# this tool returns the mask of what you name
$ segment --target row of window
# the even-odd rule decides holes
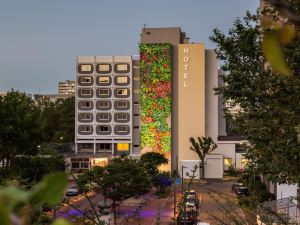
[[[90,74],[96,71],[96,73],[103,74],[107,74],[112,73],[113,69],[114,71],[114,73],[129,73],[130,71],[130,65],[127,63],[117,63],[113,65],[109,63],[100,63],[95,65],[91,64],[79,64],[78,67],[78,73],[85,74]]]
[[[99,135],[111,135],[112,133],[112,126],[108,125],[100,125],[96,126],[96,134]],[[114,128],[114,134],[119,135],[128,135],[130,132],[130,127],[127,125],[115,125]],[[91,125],[79,125],[78,128],[78,133],[82,135],[89,135],[93,134],[93,126]]]
[[[112,151],[112,143],[97,143],[96,146],[96,152],[99,151]],[[78,146],[78,150],[81,151],[93,151],[94,149],[94,144],[92,143],[79,143]],[[130,144],[128,143],[114,143],[114,149],[118,151],[129,151],[130,147]],[[80,162],[87,159],[78,158],[80,159],[78,160],[72,160],[71,158],[71,162]]]
[[[108,100],[100,100],[96,101],[96,109],[99,110],[111,110],[112,108],[112,101]],[[117,110],[129,110],[130,108],[130,102],[125,100],[116,100],[118,101],[114,101],[114,109]],[[89,100],[84,100],[86,101],[79,101],[78,104],[78,108],[81,110],[92,110],[94,106],[93,101]]]
[[[112,77],[110,76],[97,76],[96,79],[96,84],[99,86],[108,86],[112,84]],[[78,84],[82,86],[92,86],[94,82],[94,78],[91,76],[81,76],[77,78],[78,80]],[[117,85],[122,86],[129,85],[130,81],[130,77],[128,76],[117,76],[115,77],[114,78],[114,84]]]
[[[101,98],[111,98],[112,96],[112,90],[109,88],[98,88],[96,91],[96,97]],[[129,88],[118,88],[114,89],[114,96],[117,98],[128,98],[130,94],[130,92]],[[89,88],[83,88],[78,90],[78,97],[83,98],[91,98],[94,96],[94,92],[93,89]]]
[[[97,113],[96,116],[96,121],[100,123],[108,123],[112,121],[112,115],[109,113]],[[120,123],[125,123],[130,121],[130,114],[128,113],[115,113],[114,116],[114,121]],[[78,121],[81,122],[88,123],[93,122],[93,114],[91,113],[79,113],[78,117]]]

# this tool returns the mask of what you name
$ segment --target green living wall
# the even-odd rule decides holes
[[[171,72],[172,68],[171,64],[172,54],[172,44],[140,44],[140,64],[141,86],[140,92],[141,100],[141,140],[140,142],[142,151],[146,148],[153,151],[163,153],[167,156],[170,156],[171,144]]]

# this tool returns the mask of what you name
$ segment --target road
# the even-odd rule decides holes
[[[211,225],[218,225],[220,220],[227,223],[232,219],[226,218],[222,212],[218,209],[221,206],[228,210],[232,214],[234,214],[236,218],[244,218],[244,214],[240,208],[236,206],[236,198],[231,190],[232,184],[237,181],[234,178],[229,180],[218,180],[196,181],[192,184],[191,189],[197,190],[200,203],[200,209],[199,220],[202,222],[207,222]],[[174,219],[174,206],[173,189],[167,198],[158,199],[153,192],[145,196],[143,196],[139,199],[130,199],[123,202],[120,207],[120,215],[118,222],[124,225],[126,224],[131,225],[153,225],[157,224],[164,225],[170,225]],[[88,208],[90,207],[86,199],[80,199],[74,203],[79,209]],[[65,213],[78,215],[75,210],[66,206],[58,210],[63,213],[58,214],[63,217]],[[181,196],[181,186],[176,186],[176,199],[179,200]],[[99,195],[92,195],[92,200],[95,204],[103,198]],[[142,201],[143,199],[147,200]]]

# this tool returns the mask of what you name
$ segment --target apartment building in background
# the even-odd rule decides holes
[[[73,80],[68,80],[60,82],[59,81],[58,88],[58,94],[61,96],[75,96],[75,81]]]

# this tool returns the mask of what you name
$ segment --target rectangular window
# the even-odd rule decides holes
[[[81,91],[80,89],[81,95],[91,95],[92,91],[91,93],[91,89],[81,89]]]
[[[91,132],[91,126],[81,126],[81,131],[84,132]]]
[[[117,103],[117,107],[120,108],[127,108],[127,106],[128,102],[126,101],[118,101]]]
[[[107,72],[105,73],[110,73],[111,71],[111,69],[110,64],[102,64],[98,65],[98,71],[103,73]]]
[[[99,149],[102,150],[111,150],[111,144],[106,143],[102,143],[100,144],[99,145]]]
[[[110,82],[110,78],[107,76],[100,76],[102,77],[98,77],[98,82],[101,83],[106,84]]]
[[[118,126],[117,129],[118,132],[127,132],[127,126]]]
[[[110,95],[109,94],[109,89],[99,89],[99,95],[106,96]]]
[[[101,107],[105,107],[105,108],[109,107],[109,102],[107,101],[99,101],[98,103],[100,108]]]
[[[81,113],[81,119],[84,120],[91,120],[92,118],[92,114],[87,113],[83,113],[82,115]]]
[[[117,150],[120,151],[128,151],[129,149],[129,144],[127,143],[118,143],[117,146]]]
[[[99,126],[99,130],[102,132],[108,132],[109,130],[109,126]]]
[[[122,113],[118,113],[117,116],[117,120],[127,120],[127,118],[128,114]]]
[[[92,82],[92,78],[90,77],[81,77],[81,83],[84,84],[91,84]]]
[[[122,84],[127,84],[128,80],[128,77],[124,76],[121,77],[120,75],[118,78],[117,76],[117,83],[121,84],[124,83]]]
[[[118,95],[125,95],[125,97],[128,93],[128,90],[126,89],[118,89],[117,92]]]
[[[129,72],[129,65],[125,63],[121,63],[117,64],[115,68],[116,68],[116,72]]]
[[[79,72],[82,73],[91,73],[93,69],[93,68],[92,64],[83,64],[79,65]]]
[[[140,93],[139,92],[139,89],[134,89],[133,93],[136,94]]]
[[[102,120],[109,120],[109,114],[107,114],[101,113],[103,114],[99,114],[99,119]]]
[[[91,102],[87,101],[82,101],[81,103],[81,107],[84,108],[91,108]]]

